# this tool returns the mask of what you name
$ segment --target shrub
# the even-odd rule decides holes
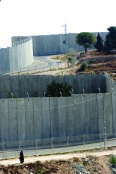
[[[72,60],[72,59],[73,58],[69,57],[67,58],[70,63]]]
[[[81,71],[85,71],[88,67],[88,64],[85,62],[84,61],[81,65],[80,69]]]
[[[110,163],[114,166],[112,167],[116,167],[116,157],[113,155],[111,155],[110,159]]]
[[[47,86],[46,98],[47,97],[60,97],[62,93],[62,96],[70,96],[71,95],[70,91],[72,91],[72,86],[71,85],[67,83],[62,83],[64,82],[60,83],[53,81],[52,83]]]

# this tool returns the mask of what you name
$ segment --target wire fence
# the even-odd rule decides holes
[[[72,64],[67,61],[65,62],[61,63],[63,62],[57,62],[57,64],[53,66],[50,62],[48,67],[47,65],[46,67],[46,65],[44,62],[40,67],[36,65],[33,67],[28,66],[28,67],[20,69],[21,70],[11,72],[9,73],[4,72],[3,75],[11,74],[14,75],[23,75],[36,74],[40,74],[44,72],[50,71],[53,72],[51,71],[61,70],[65,69],[72,65]]]
[[[25,140],[6,142],[1,142],[0,145],[0,159],[5,159],[18,157],[19,155],[19,151],[22,150],[24,151],[24,155],[27,156],[33,156],[53,154],[62,153],[72,152],[83,151],[91,149],[99,148],[99,149],[103,148],[105,149],[108,147],[114,147],[116,144],[116,135],[112,134],[94,134],[90,135],[85,134],[78,136],[56,137],[54,137],[43,139],[29,140]]]

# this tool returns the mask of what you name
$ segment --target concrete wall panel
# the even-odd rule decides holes
[[[43,135],[43,126],[42,122],[43,124],[42,109],[42,98],[33,98],[34,106],[34,112],[33,110],[34,118],[34,133],[35,139],[38,139],[38,143],[41,144],[42,143]]]
[[[83,124],[82,109],[82,95],[80,94],[78,95],[73,95],[74,99],[74,107],[73,105],[74,112],[73,110],[74,120],[73,119],[74,122],[74,136],[78,137],[78,136],[83,134]]]
[[[10,138],[10,132],[9,129],[10,131],[9,122],[9,112],[8,107],[9,109],[8,104],[8,99],[2,99],[4,100],[0,100],[0,140],[3,142],[8,142],[9,144]]]
[[[83,125],[83,134],[86,134],[87,135],[91,133],[91,129],[90,118],[89,111],[90,101],[89,94],[83,94],[82,97],[82,111]]]
[[[9,128],[10,140],[10,141],[12,145],[12,141],[17,141],[18,139],[18,125],[17,110],[17,104],[16,99],[10,99],[8,100],[9,102],[9,124],[10,130]]]
[[[19,77],[19,97],[21,98],[25,97],[25,76],[21,75]]]
[[[113,133],[115,137],[116,135],[116,93],[112,93],[112,116],[113,114],[112,122],[113,124],[112,125],[113,129]]]
[[[33,143],[35,143],[34,139],[35,141],[34,132],[34,118],[33,111],[34,113],[33,108],[33,100],[31,99],[25,98],[25,113],[26,127],[26,131],[27,145],[33,145]]]
[[[112,133],[113,132],[112,127],[112,97],[111,93],[107,93],[109,94],[105,94],[104,97],[104,112],[106,123],[106,132],[110,135],[108,135],[109,137]]]
[[[66,121],[65,106],[65,97],[58,97],[58,109],[59,123],[59,132],[58,130],[59,134],[59,137],[63,137],[65,142],[66,138],[65,140],[66,134]]]
[[[11,84],[10,86],[11,79],[10,75],[6,75],[8,76],[4,76],[3,79],[4,92],[4,96],[5,98],[9,98],[10,97],[11,99],[11,95],[9,95],[9,92],[11,92]]]
[[[18,131],[18,139],[21,143],[22,141],[24,142],[20,144],[26,145],[26,138],[27,140],[26,133],[26,125],[27,125],[26,121],[26,117],[25,112],[26,114],[25,107],[25,102],[24,98],[19,98],[21,99],[17,99],[17,118],[18,122],[17,120],[18,124],[18,127],[17,125]]]
[[[43,125],[43,137],[46,138],[45,143],[51,142],[50,141],[50,139],[49,139],[51,136],[51,124],[50,119],[49,104],[49,98],[45,97],[46,98],[42,98],[42,111]]]
[[[98,120],[98,124],[99,134],[103,134],[104,132],[104,121],[103,117],[104,113],[103,114],[104,108],[104,94],[97,94],[97,106]]]
[[[57,138],[59,135],[58,136],[59,130],[59,126],[58,111],[58,98],[54,97],[50,97],[50,113],[51,127],[51,137],[53,137]]]
[[[73,97],[65,97],[65,107],[66,121],[66,131],[68,137],[69,135],[70,139],[74,134],[74,121],[73,108],[74,102]]]
[[[90,107],[89,115],[90,125],[90,130],[91,134],[98,134],[98,122],[97,107],[97,95],[95,94],[91,94],[89,95],[90,97],[90,103],[89,101]]]

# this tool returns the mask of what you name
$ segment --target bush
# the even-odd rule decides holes
[[[67,58],[70,63],[72,60],[72,59],[73,58],[69,57]]]
[[[60,83],[53,81],[52,83],[47,86],[46,98],[47,97],[60,97],[62,93],[62,96],[70,96],[71,95],[70,91],[72,91],[72,86],[71,85],[67,83],[62,83],[64,82]]]
[[[88,64],[85,62],[84,61],[81,65],[80,69],[81,71],[85,71],[88,67]]]
[[[75,56],[75,54],[73,53],[69,53],[65,54],[65,56],[68,60],[68,57],[72,57],[71,58]]]
[[[113,154],[110,158],[110,162],[114,168],[115,166],[116,168],[116,158]]]

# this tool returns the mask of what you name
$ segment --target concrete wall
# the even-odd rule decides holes
[[[24,40],[17,43],[15,43],[15,45],[13,47],[3,48],[0,49],[0,60],[1,62],[0,67],[0,73],[2,74],[10,72],[20,71],[20,69],[28,66],[33,62],[33,50],[32,39],[30,38],[28,38]]]
[[[116,121],[116,108],[115,110],[116,93],[109,93],[105,94],[84,94],[74,95],[71,97],[52,97],[36,98],[0,99],[0,138],[2,142],[5,141],[7,146],[11,147],[12,146],[16,146],[18,141],[23,141],[23,145],[34,145],[36,139],[39,139],[39,144],[45,143],[50,143],[50,138],[53,137],[56,142],[60,142],[65,141],[69,135],[70,141],[74,141],[76,136],[77,137],[84,134],[89,137],[89,136],[104,133],[104,116],[105,114],[106,130],[108,137],[113,137],[116,133],[115,125]]]
[[[63,54],[67,52],[71,49],[78,51],[84,51],[84,49],[83,47],[78,45],[75,41],[75,36],[76,38],[77,33],[69,33],[69,34],[49,35],[43,35],[35,36],[31,36],[33,41],[33,55],[36,56],[50,55],[59,54]],[[17,37],[12,37],[12,44],[14,45],[21,40],[27,38],[27,36],[19,36]],[[102,37],[104,41],[105,39],[106,32],[100,32],[101,37]],[[97,32],[93,34],[97,37],[98,32],[97,34]],[[65,44],[64,42],[65,40]]]
[[[74,92],[74,94],[82,94],[84,90],[84,93],[99,93],[98,87],[99,89],[100,87],[100,93],[102,93],[111,92],[111,88],[110,86],[112,81],[108,75],[108,77],[104,74],[89,74],[84,75],[80,74],[82,75],[68,76],[56,76],[38,75],[30,75],[12,76],[8,75],[0,76],[0,82],[1,80],[0,87],[0,98],[8,98],[8,93],[4,90],[6,90],[13,93],[17,98],[27,98],[27,92],[29,93],[29,97],[42,97],[43,95],[43,91],[47,92],[47,87],[51,82],[55,80],[57,82],[65,82],[69,83],[72,87]],[[114,92],[116,89],[116,87],[113,89],[115,89]]]

